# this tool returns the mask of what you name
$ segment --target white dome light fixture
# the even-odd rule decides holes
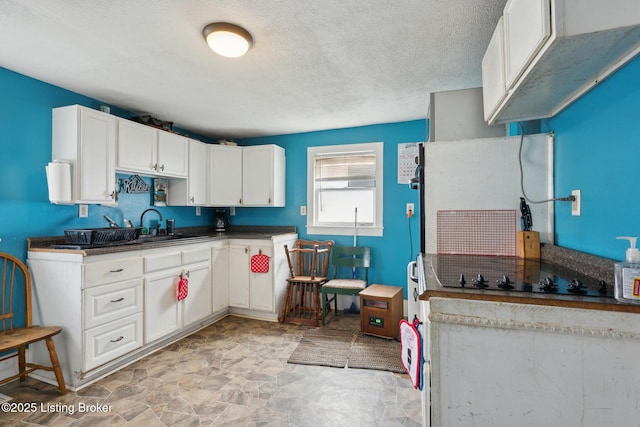
[[[203,28],[203,36],[210,48],[216,53],[222,56],[227,57],[234,58],[242,56],[249,50],[253,43],[253,39],[250,33],[243,28],[234,24],[222,22],[210,23]]]

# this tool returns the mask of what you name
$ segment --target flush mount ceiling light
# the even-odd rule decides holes
[[[203,29],[203,35],[210,48],[219,55],[233,58],[242,56],[246,53],[253,43],[253,39],[250,33],[242,27],[228,23],[220,22],[206,25]]]

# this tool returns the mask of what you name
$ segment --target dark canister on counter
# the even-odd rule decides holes
[[[175,231],[175,219],[171,218],[166,220],[166,224],[167,234],[170,235],[174,235]]]

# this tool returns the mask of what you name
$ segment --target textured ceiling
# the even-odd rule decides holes
[[[174,122],[175,126],[208,136],[230,138],[294,133],[426,118],[429,93],[481,86],[480,62],[506,0],[323,0],[311,1],[289,0],[123,0],[97,1],[71,0],[0,0],[0,66],[131,111]],[[245,57],[234,59],[219,57],[208,48],[200,32],[206,24],[218,21],[237,23],[252,32],[255,44]]]

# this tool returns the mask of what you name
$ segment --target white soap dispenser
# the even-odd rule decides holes
[[[615,285],[614,294],[616,299],[621,302],[640,304],[640,251],[636,247],[636,243],[637,237],[621,236],[616,239],[627,240],[630,242],[630,246],[626,251],[626,261],[615,263]]]

